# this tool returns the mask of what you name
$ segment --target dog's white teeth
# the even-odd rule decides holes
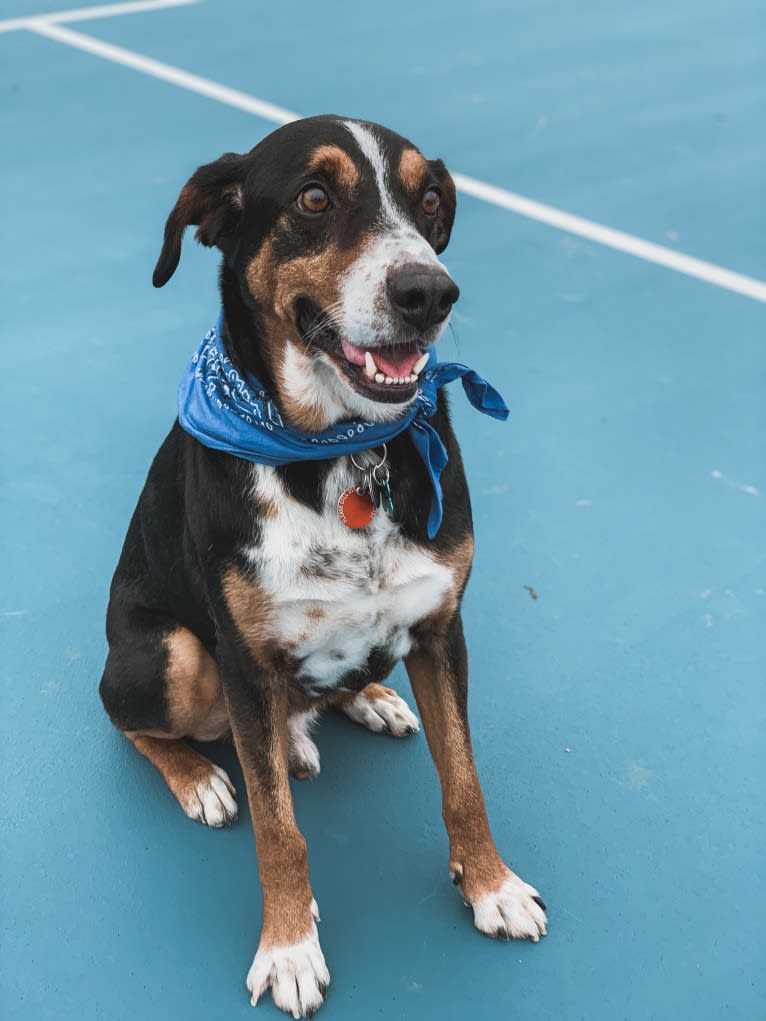
[[[417,374],[410,374],[406,376],[393,377],[386,375],[379,371],[371,355],[367,351],[366,358],[365,374],[372,380],[379,384],[392,385],[404,385],[414,383],[418,379]]]
[[[417,377],[423,369],[427,363],[429,358],[429,353],[425,353],[416,361],[412,368],[411,372]]]
[[[367,377],[372,380],[378,372],[378,368],[370,352],[366,350],[365,355],[365,372]]]

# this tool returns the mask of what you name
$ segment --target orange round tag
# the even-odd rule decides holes
[[[350,487],[341,494],[338,503],[338,513],[341,521],[348,527],[354,529],[361,529],[370,524],[374,516],[376,508],[368,492],[358,493],[356,487]]]

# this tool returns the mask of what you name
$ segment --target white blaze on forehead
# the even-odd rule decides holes
[[[391,168],[378,139],[369,127],[353,121],[344,121],[344,126],[354,138],[362,154],[371,166],[380,199],[381,215],[371,241],[345,274],[341,287],[340,325],[347,341],[362,347],[385,343],[398,330],[386,294],[386,282],[390,268],[408,263],[443,266],[432,247],[419,231],[408,213],[397,204],[391,190]],[[446,326],[446,319],[437,334]],[[428,343],[436,341],[435,335]]]
[[[363,155],[371,165],[380,197],[384,219],[392,227],[406,226],[414,229],[412,224],[405,217],[402,210],[396,205],[390,190],[390,169],[384,156],[378,140],[370,129],[356,122],[346,121],[344,125],[354,137]]]

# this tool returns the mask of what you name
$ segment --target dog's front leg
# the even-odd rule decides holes
[[[467,716],[467,655],[459,611],[447,626],[424,629],[418,642],[405,661],[430,749],[441,782],[443,815],[450,843],[450,875],[473,910],[475,926],[487,935],[499,938],[528,938],[536,941],[546,933],[545,907],[538,893],[508,868],[497,851],[490,831],[483,797],[474,762]]]
[[[330,978],[319,942],[317,930],[318,911],[309,882],[306,842],[296,823],[288,776],[287,698],[285,685],[275,676],[259,670],[237,642],[221,642],[217,655],[235,743],[245,778],[263,892],[263,925],[259,946],[246,980],[253,1006],[270,986],[275,1004],[295,1017],[310,1017],[323,1002]]]

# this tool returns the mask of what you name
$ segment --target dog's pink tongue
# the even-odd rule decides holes
[[[416,345],[410,345],[376,350],[372,354],[378,368],[388,376],[395,378],[409,375],[415,363],[422,354]]]
[[[415,344],[372,349],[370,352],[379,370],[388,376],[395,378],[410,375],[415,363],[422,354]],[[363,366],[365,362],[365,350],[357,345],[352,345],[341,337],[341,343],[344,355],[348,361],[357,366]]]

